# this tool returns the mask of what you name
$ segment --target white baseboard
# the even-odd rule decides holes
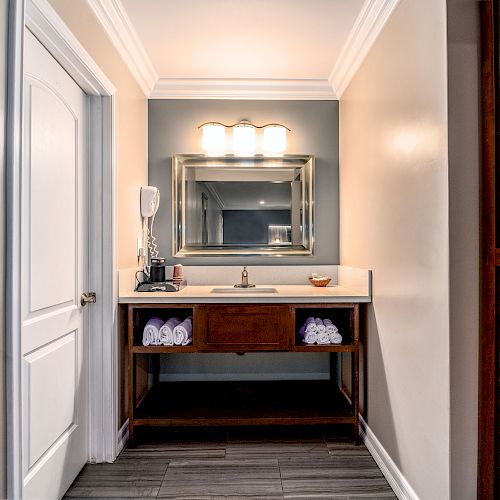
[[[365,444],[369,451],[399,500],[419,500],[419,498],[399,469],[360,414],[360,431]]]
[[[129,420],[128,418],[118,432],[117,441],[117,457],[120,453],[124,448],[128,441],[129,437]]]

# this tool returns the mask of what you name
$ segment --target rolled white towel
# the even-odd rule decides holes
[[[323,322],[326,328],[326,331],[330,334],[338,333],[338,328],[334,325],[330,319],[324,319]]]
[[[326,332],[326,328],[324,324],[322,319],[318,318],[315,319],[317,330],[318,333],[322,333]]]
[[[304,338],[305,343],[310,344],[314,344],[317,340],[317,336],[316,332],[306,332]]]
[[[299,329],[299,334],[301,338],[304,338],[305,334],[305,325],[303,326]]]
[[[160,344],[167,345],[165,346],[170,346],[174,345],[174,338],[173,331],[175,327],[181,323],[180,319],[174,317],[169,319],[168,319],[160,329],[160,334],[159,338]]]
[[[155,345],[159,345],[159,332],[164,323],[159,317],[154,317],[149,319],[144,328],[143,333],[143,346]]]
[[[306,321],[304,327],[305,325],[305,329],[306,333],[307,333],[311,332],[316,333],[317,331],[316,321],[314,317],[309,317]]]
[[[330,335],[325,331],[323,332],[318,333],[317,338],[317,343],[322,345],[331,343],[330,342]]]
[[[173,329],[174,341],[174,345],[188,345],[192,340],[192,318],[188,316],[183,322],[178,325]]]
[[[329,334],[330,338],[330,342],[333,344],[341,344],[342,342],[342,337],[340,333],[339,334],[337,329],[337,332],[333,333],[334,334]]]

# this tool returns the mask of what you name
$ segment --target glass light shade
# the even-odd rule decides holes
[[[223,125],[215,124],[206,124],[201,127],[202,131],[202,148],[206,151],[212,153],[219,153],[224,151],[225,147],[225,128]]]
[[[287,142],[287,130],[284,126],[276,125],[272,125],[264,128],[263,145],[264,151],[268,153],[281,153],[286,150]]]
[[[245,124],[236,125],[233,129],[233,148],[236,153],[243,154],[251,154],[255,152],[256,146],[256,131],[254,126]]]

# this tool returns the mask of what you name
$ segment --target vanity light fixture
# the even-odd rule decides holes
[[[282,153],[286,150],[287,140],[287,128],[281,125],[277,124],[270,124],[264,127],[263,142],[263,148],[266,153]]]
[[[236,153],[240,154],[245,155],[253,154],[256,149],[256,128],[252,123],[242,121],[233,127],[233,149]]]
[[[219,122],[208,122],[201,124],[198,128],[202,130],[202,148],[210,154],[223,153],[226,148],[226,140],[225,129],[232,129],[232,151],[237,154],[244,155],[250,155],[255,153],[257,149],[257,131],[263,130],[261,143],[263,152],[267,154],[281,154],[286,150],[287,142],[287,133],[291,130],[287,127],[277,123],[270,123],[265,125],[259,126],[245,120],[239,122],[231,125],[227,125]]]
[[[212,123],[206,123],[199,127],[202,132],[202,145],[203,149],[210,153],[223,153],[226,147],[226,127],[222,124],[214,122]]]

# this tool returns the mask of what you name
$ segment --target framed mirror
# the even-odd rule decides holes
[[[313,156],[287,155],[279,157],[237,157],[233,156],[209,157],[202,155],[175,155],[173,159],[173,256],[178,257],[188,256],[271,255],[279,256],[294,255],[312,255],[314,247],[314,161]]]

